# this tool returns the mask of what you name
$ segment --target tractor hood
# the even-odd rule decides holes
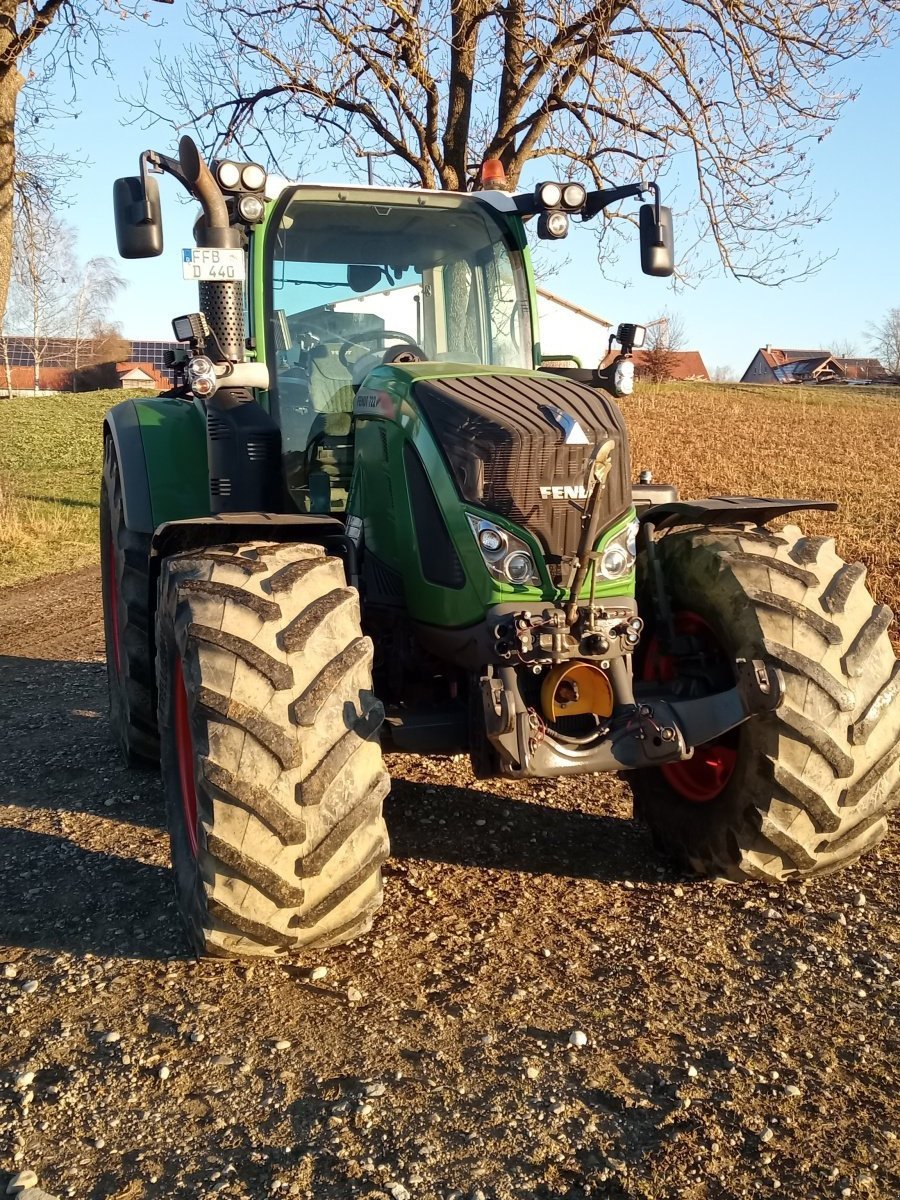
[[[509,520],[533,533],[542,545],[551,579],[558,585],[564,583],[580,537],[594,449],[611,438],[615,445],[612,469],[607,481],[601,530],[607,528],[631,507],[630,471],[627,441],[622,414],[609,397],[573,382],[536,372],[501,373],[488,369],[471,374],[471,368],[464,374],[416,380],[411,395],[445,456],[462,500]]]

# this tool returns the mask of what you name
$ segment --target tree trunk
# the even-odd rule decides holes
[[[13,63],[0,69],[0,321],[4,316],[7,303],[12,261],[13,209],[15,186],[15,124],[18,95],[24,83],[24,78]],[[0,0],[0,61],[15,34],[18,0]]]

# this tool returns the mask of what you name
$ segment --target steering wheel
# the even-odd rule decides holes
[[[408,346],[419,352],[424,360],[424,356],[412,337],[404,332],[371,327],[373,328],[356,332],[353,340],[349,339],[344,340],[338,353],[338,357],[343,366],[352,371],[352,364],[347,357],[349,350],[358,349],[367,354],[374,353],[369,347],[362,344],[364,340],[373,340],[378,339],[383,342],[390,338],[400,339]]]

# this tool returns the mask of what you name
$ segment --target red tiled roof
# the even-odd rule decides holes
[[[116,373],[120,378],[132,371],[139,370],[143,372],[162,390],[168,390],[171,385],[165,377],[151,364],[144,362],[117,362],[115,365]]]
[[[670,369],[670,378],[676,380],[686,380],[695,379],[708,380],[709,376],[699,351],[690,350],[672,352],[672,357]],[[647,366],[646,351],[636,350],[633,355],[636,373],[640,373]]]

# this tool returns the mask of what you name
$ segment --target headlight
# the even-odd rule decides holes
[[[266,172],[264,168],[258,164],[251,163],[243,167],[241,174],[241,180],[243,187],[249,190],[254,191],[263,190],[266,180]]]
[[[188,361],[186,371],[188,384],[193,394],[199,398],[208,398],[217,390],[218,380],[213,363],[210,359],[202,355],[196,355]]]
[[[558,183],[552,182],[547,182],[537,186],[537,198],[542,207],[546,209],[552,209],[557,207],[562,201],[562,189]]]
[[[586,201],[586,191],[583,185],[579,183],[569,183],[562,188],[562,202],[565,207],[572,211],[577,211],[583,208]]]
[[[216,169],[216,175],[221,186],[229,190],[233,190],[239,186],[241,178],[240,169],[236,163],[229,161],[224,161],[219,163]]]
[[[613,383],[614,392],[616,396],[627,396],[632,394],[634,387],[634,361],[628,357],[620,360],[615,364]]]
[[[478,540],[483,552],[493,556],[503,550],[506,544],[506,540],[503,534],[492,526],[486,525],[478,531]]]
[[[540,584],[540,577],[531,550],[525,542],[489,521],[468,512],[467,517],[486,566],[492,577],[502,583],[520,586]]]
[[[525,584],[529,582],[535,573],[534,563],[529,553],[521,551],[516,551],[506,556],[503,562],[503,569],[508,579],[515,584]]]
[[[620,579],[631,571],[634,566],[637,548],[636,544],[639,522],[635,519],[627,527],[612,538],[605,547],[600,558],[600,574],[605,578],[611,580]]]
[[[238,203],[239,212],[243,220],[249,223],[257,223],[262,220],[265,210],[263,201],[257,195],[248,195],[241,197]]]
[[[547,240],[558,240],[566,237],[569,229],[569,218],[567,213],[561,210],[540,213],[537,232],[539,238]]]

